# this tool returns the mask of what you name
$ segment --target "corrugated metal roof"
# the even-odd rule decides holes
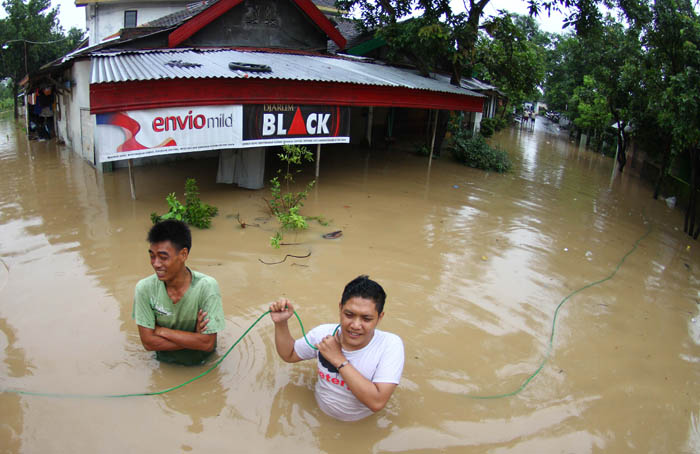
[[[170,27],[176,25],[178,25],[196,15],[215,3],[220,0],[204,0],[186,5],[186,8],[161,17],[140,25],[140,27]]]
[[[437,79],[422,77],[414,71],[359,60],[319,56],[233,50],[172,49],[166,50],[105,52],[92,54],[92,71],[91,84],[170,79],[207,78],[244,78],[273,79],[342,83],[365,85],[398,87],[483,97],[478,93],[446,83],[442,77]],[[266,65],[271,68],[271,72],[255,72],[229,69],[229,62],[241,62],[257,65]]]

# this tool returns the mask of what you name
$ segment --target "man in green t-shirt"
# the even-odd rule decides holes
[[[167,220],[155,224],[148,233],[149,255],[155,274],[143,279],[136,284],[132,318],[136,321],[142,343],[147,350],[156,352],[157,360],[189,365],[201,364],[216,349],[217,333],[224,329],[225,323],[219,287],[215,279],[202,273],[190,270],[185,264],[191,249],[191,232],[184,222],[173,220]]]

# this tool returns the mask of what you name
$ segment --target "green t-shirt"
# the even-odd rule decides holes
[[[195,332],[197,317],[199,309],[205,311],[209,320],[204,334],[210,334],[222,331],[225,327],[225,323],[220,291],[217,281],[213,278],[202,273],[190,270],[192,275],[192,281],[189,288],[177,304],[174,304],[168,295],[164,282],[160,281],[155,274],[139,281],[135,288],[135,293],[132,317],[138,325],[155,330],[156,325],[182,331]],[[175,351],[156,351],[156,358],[161,361],[190,365],[202,364],[212,352],[184,349]]]

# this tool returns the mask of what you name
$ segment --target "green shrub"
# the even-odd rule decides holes
[[[0,100],[0,112],[8,111],[14,109],[14,104],[12,98],[3,98],[1,99]]]
[[[430,148],[426,145],[422,145],[416,148],[416,154],[420,156],[426,156],[426,157],[430,155]]]
[[[499,131],[503,129],[508,126],[508,120],[504,117],[494,117],[494,119],[496,124],[495,131]]]
[[[493,118],[486,118],[481,120],[480,125],[480,132],[483,137],[488,137],[492,136],[496,129],[496,120]]]
[[[169,194],[166,198],[169,208],[168,212],[159,216],[156,212],[151,213],[151,220],[154,224],[163,220],[172,219],[177,219],[201,229],[205,229],[211,227],[211,218],[218,214],[218,209],[215,207],[202,202],[199,198],[199,191],[194,178],[187,178],[185,185],[185,206],[178,201],[174,192]]]
[[[453,140],[450,147],[450,151],[454,159],[465,165],[476,168],[489,171],[495,171],[501,173],[509,171],[512,166],[510,159],[506,151],[498,148],[494,148],[488,145],[482,135],[478,134],[474,136],[468,131],[460,130],[453,134]]]

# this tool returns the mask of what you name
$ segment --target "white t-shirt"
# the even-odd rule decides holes
[[[375,383],[399,383],[404,363],[404,348],[401,338],[394,334],[375,329],[374,335],[369,344],[359,350],[351,351],[342,350],[345,357],[364,377]],[[317,358],[319,379],[316,384],[315,391],[315,396],[319,406],[325,413],[337,419],[345,421],[356,421],[374,413],[353,395],[339,372],[331,372]],[[337,325],[331,324],[325,324],[312,329],[307,335],[309,342],[315,346],[327,335],[332,335]],[[302,337],[295,341],[294,350],[301,359],[308,360],[318,356],[318,351],[311,348]]]

